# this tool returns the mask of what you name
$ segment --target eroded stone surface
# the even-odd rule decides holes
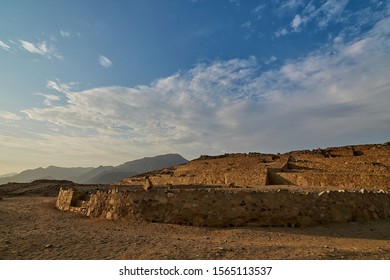
[[[58,209],[65,210],[71,208],[80,210],[79,212],[88,216],[115,219],[130,217],[135,217],[146,221],[218,227],[241,226],[287,226],[292,227],[305,226],[335,222],[344,222],[384,218],[388,218],[390,214],[390,196],[389,192],[366,191],[363,193],[359,191],[346,191],[342,192],[338,190],[318,193],[318,191],[306,192],[283,190],[269,191],[250,189],[170,189],[168,193],[165,188],[152,189],[147,192],[138,189],[126,191],[111,190],[107,191],[98,191],[90,196],[90,200],[83,203],[84,209],[70,206],[67,202],[72,201],[72,197],[80,195],[75,190],[61,190],[56,203]]]

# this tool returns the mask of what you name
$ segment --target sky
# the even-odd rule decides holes
[[[216,0],[148,0],[110,1],[106,0],[28,1],[0,0],[0,174],[53,165],[66,167],[116,165],[135,159],[169,153],[178,153],[190,160],[205,154],[212,155],[239,152],[255,152],[272,153],[355,144],[390,142],[390,2],[375,0],[288,0],[284,1]]]

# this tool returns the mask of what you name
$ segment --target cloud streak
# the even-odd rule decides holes
[[[285,27],[276,32],[274,36],[278,37],[286,35],[292,32],[301,32],[306,25],[312,22],[321,30],[327,27],[332,22],[336,23],[345,20],[345,19],[342,15],[349,0],[328,0],[317,5],[318,2],[311,1],[304,5],[304,1],[290,0],[290,1],[283,3],[280,8],[281,11],[290,10],[296,12],[298,8],[303,7],[300,13],[295,14],[293,19],[291,20],[290,27]]]
[[[60,31],[60,35],[64,38],[69,38],[71,35],[71,33],[67,31],[61,30]]]
[[[39,94],[35,94],[43,97],[44,97],[44,102],[43,100],[44,105],[49,106],[51,106],[54,102],[59,101],[62,99],[59,96],[47,94],[37,93]]]
[[[52,45],[46,41],[43,41],[36,44],[23,40],[19,40],[21,47],[26,51],[33,54],[37,54],[47,58],[50,59],[54,57],[58,59],[62,59],[63,57],[57,53],[56,48]]]
[[[9,122],[21,120],[21,117],[13,113],[5,111],[0,111],[0,119],[1,119],[6,122]]]
[[[77,85],[78,84],[74,82],[66,83],[62,83],[58,81],[49,80],[47,83],[47,88],[56,90],[57,91],[61,93],[67,93],[74,89]]]
[[[106,68],[108,68],[112,66],[113,64],[110,59],[102,55],[100,55],[98,59],[100,65]]]
[[[0,39],[0,48],[4,49],[4,50],[8,51],[11,47],[2,41]]]

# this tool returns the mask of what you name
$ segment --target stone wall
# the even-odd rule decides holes
[[[381,145],[368,145],[337,147],[325,149],[318,149],[311,151],[297,151],[284,154],[273,155],[252,153],[246,154],[227,154],[220,156],[203,156],[186,164],[125,179],[115,184],[119,186],[123,185],[142,186],[147,177],[156,185],[164,186],[169,185],[175,186],[180,185],[199,185],[210,186],[215,185],[227,187],[231,186],[245,188],[257,188],[267,185],[278,185],[283,184],[307,187],[334,187],[353,190],[363,188],[375,190],[383,189],[390,190],[390,145],[388,143]]]
[[[267,168],[267,164],[272,162],[273,166],[279,169],[287,163],[287,156],[284,156],[282,160],[277,156],[266,155],[253,153],[247,154],[228,154],[220,156],[202,156],[198,159],[191,161],[186,164],[181,165],[171,168],[127,178],[114,184],[118,186],[140,186],[144,184],[146,176],[152,181],[154,185],[165,186],[170,185],[175,186],[182,185],[225,186],[233,186],[245,188],[250,187],[254,188],[266,185],[268,183]]]
[[[189,188],[183,189],[154,188],[146,192],[139,187],[125,191],[120,191],[116,189],[108,191],[98,191],[88,196],[89,201],[76,200],[84,195],[74,190],[60,190],[56,205],[58,209],[76,211],[89,216],[111,219],[128,218],[136,218],[152,222],[157,222],[216,227],[243,226],[305,226],[335,222],[342,222],[386,218],[390,218],[390,193],[386,191],[316,191],[306,192],[283,189],[271,190],[204,188],[194,189]]]
[[[390,174],[371,174],[349,173],[332,173],[310,172],[276,172],[274,173],[268,173],[269,181],[274,185],[294,185],[304,187],[323,187],[336,186],[343,189],[358,189],[362,188],[373,189],[389,189],[390,185]]]

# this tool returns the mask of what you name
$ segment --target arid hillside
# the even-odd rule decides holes
[[[259,153],[239,154],[227,154],[219,156],[202,156],[185,164],[163,170],[143,174],[122,180],[114,185],[142,185],[147,177],[156,185],[168,185],[179,186],[194,185],[251,188],[256,188],[273,185],[285,185],[298,186],[304,188],[323,187],[321,188],[366,189],[390,189],[390,143],[383,144],[350,146],[311,150],[295,151],[283,154],[263,154]]]

